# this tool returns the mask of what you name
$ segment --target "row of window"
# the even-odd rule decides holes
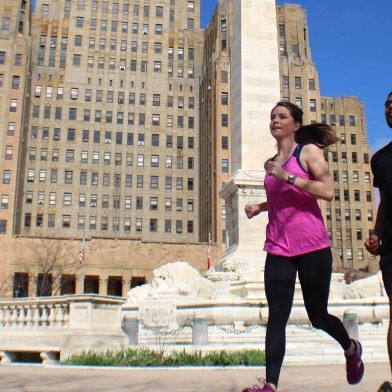
[[[145,59],[140,61],[140,68],[138,66],[138,60],[130,60],[129,68],[131,72],[137,72],[138,68],[139,68],[140,72],[144,73],[151,72],[148,69],[148,63]],[[78,54],[73,54],[72,61],[72,65],[77,67],[81,66],[82,60],[82,55]],[[160,73],[162,70],[162,61],[154,61],[151,70],[153,72]],[[99,56],[97,64],[97,70],[105,70],[105,57]],[[93,69],[95,62],[95,56],[88,56],[87,61],[87,69]],[[180,64],[177,68],[177,72],[176,76],[179,78],[184,78],[184,66]],[[186,77],[190,79],[194,79],[194,71],[193,66],[190,65],[187,69]],[[108,66],[108,70],[117,70],[115,59],[109,59]],[[173,65],[169,64],[167,67],[167,73],[169,77],[174,77]],[[121,64],[119,68],[122,72],[126,70],[125,60],[121,60],[125,62]],[[39,65],[44,65],[44,59],[39,59]],[[65,58],[63,64],[60,63],[60,68],[65,68]],[[51,65],[49,62],[49,66],[55,66]]]
[[[64,170],[64,184],[73,184],[74,171],[70,170]],[[93,186],[99,186],[99,172],[92,172],[90,178],[89,184]],[[150,176],[150,189],[159,189],[159,176]],[[87,176],[88,178],[88,172],[81,169],[79,183],[81,185],[87,185],[88,183]],[[136,175],[136,188],[144,188],[145,176],[143,175]],[[51,169],[50,174],[50,183],[58,183],[58,169]],[[165,176],[165,183],[164,185],[165,189],[170,190],[173,188],[173,176]],[[38,178],[39,182],[46,182],[47,174],[47,169],[40,169],[38,173],[39,177]],[[35,178],[35,169],[27,169],[27,182],[34,182]],[[183,177],[176,177],[176,190],[184,190],[184,182]],[[125,178],[125,187],[131,188],[133,184],[133,176],[128,174],[124,176]],[[194,191],[194,178],[187,178],[187,191]],[[114,186],[121,186],[121,174],[114,174]],[[109,173],[103,173],[103,181],[107,181],[107,185],[103,182],[104,186],[109,186]],[[5,170],[4,175],[9,171]]]
[[[362,213],[360,209],[355,209],[355,220],[357,221],[361,221],[362,219]],[[351,216],[350,209],[345,209],[345,211],[344,216],[346,221],[350,221],[351,220]],[[341,221],[342,219],[341,210],[336,208],[335,213],[336,217],[336,221]],[[367,213],[367,220],[369,221],[373,221],[373,214],[372,210],[368,210]],[[331,214],[331,210],[332,209],[328,208],[326,210],[326,214],[327,220],[331,220],[332,219]]]
[[[124,232],[131,232],[131,218],[124,218],[124,220],[117,218],[112,218],[111,227],[109,227],[109,217],[100,217],[101,226],[96,225],[98,220],[96,216],[90,216],[88,222],[88,229],[105,231],[107,230],[120,231],[121,226]],[[164,231],[166,233],[172,233],[172,220],[168,219],[163,220],[153,219],[149,219],[149,231],[152,232]],[[72,228],[72,219],[71,215],[62,215],[60,224],[62,228]],[[56,214],[48,214],[47,217],[46,226],[50,228],[56,227]],[[35,219],[35,227],[45,227],[44,214],[36,214]],[[77,222],[77,229],[83,229],[87,228],[85,216],[79,215]],[[25,213],[24,218],[24,227],[28,228],[32,226],[32,213]],[[135,232],[143,232],[143,222],[142,218],[135,218]],[[179,234],[183,232],[183,220],[175,220],[175,232]],[[186,222],[186,233],[193,233],[194,229],[194,223],[191,219]],[[159,221],[164,226],[159,230]]]
[[[13,279],[13,298],[29,297],[29,288],[30,278],[36,287],[36,296],[71,295],[76,293],[76,274],[63,274],[60,276],[55,276],[51,273],[45,274],[40,273],[35,276],[25,272],[15,272]],[[133,276],[127,284],[122,276],[108,276],[107,281],[106,294],[113,296],[123,296],[123,283],[131,289],[138,286],[145,284],[145,277],[137,276]],[[85,275],[82,283],[83,287],[81,292],[86,293],[99,294],[100,290],[100,277],[95,275]],[[54,308],[53,306],[48,314],[51,319],[50,313]],[[59,291],[55,291],[57,288],[57,284],[59,287]],[[52,314],[54,320],[54,315]]]
[[[93,143],[97,144],[101,143],[110,144],[112,143],[112,131],[103,131],[96,130],[92,131],[91,130]],[[115,132],[115,143],[118,145],[122,145],[125,138],[126,145],[134,145],[134,133],[127,132],[124,136],[124,132]],[[67,128],[66,141],[75,141],[77,136],[78,130],[71,128]],[[160,134],[151,134],[151,147],[158,147],[160,144]],[[81,142],[85,143],[89,142],[91,134],[90,135],[90,130],[82,130],[81,135]],[[137,146],[145,146],[145,133],[137,133]],[[50,139],[50,129],[47,127],[43,127],[42,132],[41,139],[45,141]],[[53,135],[52,137],[54,141],[60,141],[61,137],[61,128],[53,128]],[[165,140],[165,144],[167,148],[173,148],[173,135],[166,135]],[[180,135],[176,137],[176,144],[177,148],[182,149],[184,146],[184,136]],[[39,135],[39,128],[36,126],[31,126],[31,139],[37,139]],[[187,143],[188,149],[194,149],[194,137],[190,135],[187,139]],[[228,138],[222,139],[222,145],[228,145]],[[15,123],[9,123],[9,128],[13,131],[15,127]]]
[[[358,157],[358,153],[356,152],[352,152],[351,155],[351,159],[352,163],[356,164],[359,163]],[[347,163],[348,161],[347,152],[342,151],[344,152],[341,152],[341,162],[343,163]],[[364,152],[363,157],[363,163],[365,164],[369,164],[369,154]],[[337,163],[338,161],[338,156],[337,152],[333,151],[332,154],[332,162]],[[328,154],[329,156],[328,151],[324,151],[324,157],[327,162],[329,159]]]
[[[361,200],[361,194],[360,190],[354,190],[354,201],[360,202]],[[350,201],[349,190],[348,191],[347,189],[343,191],[343,197],[344,201]],[[335,201],[340,201],[341,199],[341,194],[339,189],[335,189]],[[366,191],[366,200],[367,202],[371,202],[372,200],[371,191]]]
[[[302,89],[302,78],[298,76],[296,76],[294,77],[295,85],[294,83],[295,89]],[[287,89],[290,87],[289,84],[289,76],[285,75],[283,75],[283,80],[282,78],[283,86],[283,87]],[[315,89],[315,79],[312,78],[308,80],[308,89],[314,91]]]
[[[361,228],[357,228],[355,231],[356,235],[355,236],[356,240],[361,241],[365,239],[363,235],[363,231]],[[342,230],[341,228],[337,228],[334,232],[336,235],[336,240],[339,241],[343,241],[342,234]],[[352,236],[352,231],[349,227],[349,229],[346,229],[346,235],[345,240],[351,241],[353,239]],[[369,238],[373,233],[373,230],[369,230],[368,234]]]
[[[13,65],[16,66],[21,66],[22,62],[22,54],[16,53],[14,58],[14,62]],[[6,52],[4,51],[0,51],[0,65],[3,64],[5,64],[6,58]]]
[[[117,103],[122,104],[127,103],[130,105],[134,105],[137,103],[141,106],[146,106],[147,102],[147,97],[146,93],[140,93],[138,101],[136,102],[136,95],[133,91],[128,93],[128,99],[126,100],[125,92],[119,91],[117,94]],[[188,101],[186,105],[186,97],[180,95],[175,97],[169,94],[166,98],[166,107],[170,108],[174,107],[174,98],[176,98],[177,102],[176,108],[183,109],[187,106],[190,109],[194,109],[195,105],[195,101],[194,97],[188,97]],[[115,94],[114,91],[110,90],[105,91],[100,89],[97,89],[94,94],[96,103],[100,102],[113,103]],[[150,97],[152,106],[161,106],[161,94],[152,94]],[[71,87],[69,93],[70,93],[69,98],[72,100],[78,100],[80,96],[79,92],[79,88]],[[85,89],[84,98],[85,101],[92,101],[93,95],[93,89]],[[45,96],[46,99],[51,99],[53,96],[53,86],[47,86]],[[56,100],[62,100],[64,95],[64,88],[58,86]],[[34,95],[36,98],[41,97],[42,91],[42,85],[36,85]],[[228,93],[222,93],[222,105],[228,105]],[[104,92],[106,96],[106,100],[104,100]]]
[[[309,110],[312,112],[316,112],[317,110],[317,103],[316,99],[309,99]],[[303,99],[300,97],[296,97],[294,102],[298,107],[302,109],[303,107]],[[284,96],[281,101],[285,101],[290,102],[290,98],[288,96]]]
[[[86,0],[77,0],[76,4],[76,10],[85,10],[87,3],[87,8],[92,10],[92,12],[96,12],[100,11],[104,14],[106,14],[110,11],[114,15],[118,15],[120,11],[119,3],[116,1],[111,4],[109,9],[109,2],[105,1],[101,2],[97,0],[92,0],[90,5],[90,1]],[[135,1],[133,5],[131,5],[132,11],[130,11],[130,5],[128,1],[124,1],[122,5],[121,12],[124,15],[128,15],[132,12],[132,16],[137,16],[141,15],[144,17],[148,17],[150,14],[150,6],[146,5],[141,6]],[[155,6],[155,17],[163,17],[163,6]],[[187,12],[194,12],[195,5],[193,0],[188,0],[187,5]],[[42,4],[42,14],[48,17],[49,13],[49,4]],[[64,12],[69,13],[71,9],[71,0],[66,0],[65,5]],[[169,5],[174,6],[174,0],[171,0]],[[99,3],[101,6],[99,9]]]
[[[128,24],[128,21],[124,20],[119,22],[116,17],[111,20],[105,19],[89,18],[87,19],[90,23],[90,30],[97,30],[98,25],[101,32],[110,30],[111,32],[116,33],[120,30],[121,33],[128,33],[129,30],[132,34],[136,34],[140,33],[145,34],[149,34],[149,23],[142,23],[142,29],[139,28],[139,24],[137,21]],[[75,28],[84,28],[86,23],[85,18],[81,16],[77,16],[75,22]],[[155,35],[163,35],[163,23],[155,23],[154,27],[154,31]],[[195,25],[194,22],[194,18],[186,18],[186,29],[193,30]]]
[[[89,161],[89,151],[81,151],[80,158],[80,163],[88,163],[99,164],[100,160],[100,152],[96,151],[92,152],[90,162]],[[72,149],[65,149],[65,162],[75,162],[75,151]],[[151,167],[160,167],[160,156],[153,154],[150,157],[150,163]],[[115,166],[123,166],[123,153],[114,153],[114,162]],[[112,154],[109,152],[103,152],[103,161],[105,165],[110,165],[112,162]],[[28,158],[31,162],[36,160],[37,149],[34,147],[30,147]],[[145,167],[145,154],[138,154],[137,159],[137,167]],[[165,168],[173,168],[173,157],[170,155],[165,155]],[[184,165],[184,156],[176,156],[176,165],[177,169],[183,169]],[[41,148],[40,153],[40,161],[48,161],[48,149],[44,148]],[[133,154],[126,154],[125,165],[128,166],[133,166]],[[194,169],[194,157],[187,157],[187,169]],[[59,161],[59,149],[54,149],[52,152],[52,161]]]
[[[87,200],[89,197],[89,207],[98,207],[99,194],[94,194],[88,195],[81,193],[78,198],[78,202],[76,204],[80,207],[86,207]],[[101,208],[110,208],[117,209],[121,208],[121,197],[117,195],[112,196],[112,205],[110,206],[110,195],[101,195]],[[149,210],[159,210],[159,196],[151,196],[149,200]],[[62,202],[63,206],[71,206],[73,202],[73,194],[68,192],[64,192]],[[36,193],[38,205],[43,205],[46,203],[45,192],[40,191]],[[57,205],[57,192],[50,192],[48,201],[49,205]],[[164,210],[168,212],[172,211],[172,198],[165,198],[164,203]],[[123,207],[126,209],[132,209],[132,196],[125,196]],[[179,212],[183,211],[183,205],[184,203],[182,198],[177,198],[175,204],[175,211]],[[8,208],[9,199],[9,195],[2,194],[1,201],[2,208]],[[26,204],[33,204],[34,193],[31,191],[26,191]],[[193,212],[194,206],[193,199],[187,199],[186,206],[186,212]],[[143,209],[143,200],[146,200],[141,196],[136,196],[136,209]]]
[[[105,111],[99,110],[94,110],[94,123],[100,122],[113,123],[113,114],[115,117],[115,123],[120,124],[124,124],[124,112],[120,111],[114,113],[110,110]],[[88,109],[84,109],[83,114],[83,118],[79,117],[77,108],[68,108],[68,120],[76,120],[74,121],[82,120],[88,122],[92,121],[92,110]],[[151,114],[151,120],[149,124],[146,123],[146,117],[145,113],[138,113],[138,125],[143,126],[161,126],[161,115],[156,113]],[[178,115],[176,126],[181,129],[184,128],[184,119],[187,120],[187,129],[194,129],[195,125],[194,117],[189,116],[189,117]],[[52,106],[43,106],[43,119],[50,119],[52,112]],[[32,118],[40,118],[40,109],[39,105],[33,105],[32,110]],[[55,107],[54,116],[54,120],[62,120],[62,107]],[[135,113],[131,112],[128,112],[127,123],[129,125],[135,125]],[[166,126],[173,127],[173,115],[166,115]],[[222,115],[222,119],[221,121],[222,125],[227,127],[228,121],[228,115]],[[17,104],[13,104],[11,99],[10,110],[16,112]]]
[[[95,36],[89,36],[88,49],[95,49],[104,50],[108,49],[113,52],[117,52],[117,38],[110,38],[110,41],[103,37],[99,37],[99,41]],[[139,43],[137,40],[132,40],[129,47],[126,39],[120,39],[120,52],[138,53]],[[185,51],[184,47],[180,46],[177,49],[177,55],[176,57],[179,64],[183,64],[185,57],[184,58]],[[161,55],[164,49],[162,42],[154,42],[154,54]],[[74,35],[74,47],[83,47],[83,35]],[[194,61],[194,47],[188,47],[187,52],[187,59],[190,64]],[[173,63],[174,57],[174,47],[169,45],[167,54],[169,63]],[[140,43],[141,49],[141,53],[147,54],[149,49],[149,41],[143,41]],[[57,36],[51,36],[50,41],[50,51],[57,46]],[[46,47],[47,36],[41,36],[40,41],[40,47]],[[62,37],[62,49],[68,44],[68,37]],[[145,29],[149,29],[147,25]]]
[[[357,171],[353,171],[352,173],[352,177],[354,182],[359,182],[359,172]],[[370,183],[371,181],[371,179],[370,172],[365,172],[364,175],[364,179],[365,183]],[[333,176],[334,182],[340,183],[339,182],[339,171],[334,170],[333,172]],[[342,181],[344,182],[348,182],[348,173],[347,171],[343,171],[342,174]]]
[[[329,119],[329,124],[332,125],[336,125],[336,115],[334,114],[330,114]],[[345,126],[346,122],[345,121],[345,115],[339,115],[339,125],[341,126]],[[355,116],[351,115],[349,115],[349,125],[351,126],[355,126]],[[327,116],[324,112],[322,115],[321,113],[321,119],[322,123],[327,123]]]

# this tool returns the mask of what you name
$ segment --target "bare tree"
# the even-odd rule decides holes
[[[4,298],[9,296],[12,290],[12,274],[10,273],[1,273],[0,276],[0,298]]]
[[[20,250],[16,249],[17,265],[21,272],[27,272],[30,276],[34,276],[37,292],[37,296],[48,296],[60,294],[61,290],[72,281],[81,268],[78,258],[78,254],[74,244],[67,240],[51,239],[40,239],[31,240],[30,246],[25,246]]]

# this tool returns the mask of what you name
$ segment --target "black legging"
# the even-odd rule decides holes
[[[286,338],[285,333],[286,325],[291,311],[293,300],[297,270],[301,285],[305,307],[311,323],[315,328],[323,330],[339,342],[344,350],[350,349],[351,341],[341,321],[336,317],[329,314],[327,309],[332,268],[332,254],[329,248],[290,258],[268,254],[266,260],[264,277],[265,281],[265,288],[269,309],[269,313],[266,337],[266,382],[277,385],[285,353]]]

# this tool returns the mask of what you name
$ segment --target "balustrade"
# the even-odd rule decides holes
[[[4,302],[0,302],[0,329],[28,330],[49,329],[64,329],[68,327],[70,303],[60,299],[56,302],[57,300],[47,299],[48,302],[39,302],[27,299],[22,303],[14,301]]]

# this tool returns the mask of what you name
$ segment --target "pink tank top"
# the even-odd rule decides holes
[[[278,180],[274,177],[266,174],[264,182],[267,195],[268,207],[268,214],[269,222],[266,229],[266,240],[264,246],[264,250],[271,254],[291,257],[330,247],[330,243],[319,206],[317,202],[317,198],[298,188],[285,182]],[[283,166],[284,170],[304,179],[310,179],[314,178],[300,165],[299,156],[303,146],[298,144],[293,154]]]

